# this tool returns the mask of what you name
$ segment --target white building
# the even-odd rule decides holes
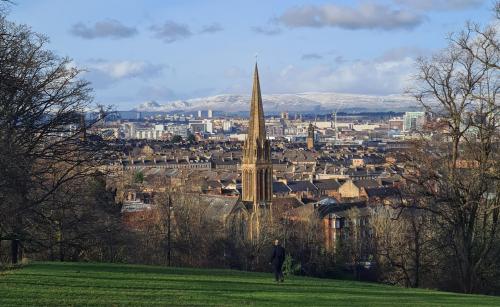
[[[208,133],[212,134],[213,132],[213,124],[212,120],[205,119],[204,121],[203,119],[203,123],[205,126],[205,132]],[[210,113],[209,113],[210,115],[212,114]],[[210,116],[209,116],[210,118],[212,117]]]
[[[222,124],[223,126],[223,131],[226,132],[231,132],[233,128],[233,124],[232,120],[224,120]]]
[[[403,117],[403,131],[407,132],[410,131],[420,130],[423,126],[425,122],[425,112],[405,112],[404,116]]]
[[[187,137],[188,135],[189,126],[184,124],[170,124],[165,127],[166,131],[167,132],[173,135],[179,135],[183,137]]]
[[[154,127],[154,139],[161,139],[165,131],[165,126],[162,124],[156,124]]]
[[[204,120],[193,120],[189,122],[189,129],[190,129],[192,133],[208,133],[212,134],[213,132],[213,125],[214,127],[212,120],[206,119],[202,119]]]

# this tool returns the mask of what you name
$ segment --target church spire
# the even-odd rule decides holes
[[[255,66],[253,82],[253,86],[251,102],[251,106],[249,123],[248,138],[255,140],[258,139],[262,140],[266,138],[265,126],[265,122],[262,101],[257,62]]]
[[[250,114],[248,130],[248,134],[243,147],[242,180],[242,200],[248,202],[253,202],[254,206],[258,204],[271,202],[272,198],[272,178],[273,174],[272,170],[270,141],[266,139],[265,122],[257,63],[255,65],[252,95],[250,105]]]

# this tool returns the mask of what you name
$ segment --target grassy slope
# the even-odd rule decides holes
[[[18,270],[10,271],[0,276],[0,306],[19,305],[125,305],[219,305],[289,305],[309,306],[326,305],[330,306],[349,305],[380,305],[413,306],[417,305],[434,306],[469,305],[500,306],[500,297],[464,295],[433,291],[400,288],[368,283],[293,277],[281,285],[275,285],[270,274],[244,272],[225,270],[206,270],[169,268],[150,266],[107,264],[62,263],[35,263]]]

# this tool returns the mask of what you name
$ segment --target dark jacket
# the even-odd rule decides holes
[[[273,248],[272,256],[271,258],[271,262],[273,266],[281,266],[283,263],[285,259],[285,249],[280,245],[275,245]]]

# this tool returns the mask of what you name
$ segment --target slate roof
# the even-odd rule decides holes
[[[337,181],[334,179],[326,179],[324,180],[318,180],[313,182],[314,185],[320,190],[338,190],[341,184]]]
[[[287,193],[291,192],[291,190],[287,185],[282,182],[273,182],[273,193]]]
[[[289,181],[287,185],[291,190],[293,192],[302,192],[313,191],[313,192],[318,190],[316,186],[309,181]]]
[[[398,196],[400,191],[396,188],[392,187],[376,187],[374,188],[365,188],[366,194],[367,192],[368,197],[379,197],[381,198]]]
[[[352,202],[348,203],[327,204],[318,206],[316,209],[320,218],[322,218],[331,213],[334,213],[339,216],[343,217],[347,215],[348,210],[355,208],[357,208],[362,212],[359,212],[363,215],[367,214],[369,209],[367,206],[366,202]]]
[[[199,201],[198,202],[200,206],[206,207],[206,210],[204,212],[208,218],[215,220],[222,221],[237,208],[241,205],[242,206],[241,202],[239,201],[239,197],[232,197],[216,195],[199,194],[195,197],[195,201]]]
[[[378,182],[376,180],[370,179],[362,179],[360,180],[354,181],[353,184],[355,185],[359,188],[369,188],[378,187],[380,186]]]

